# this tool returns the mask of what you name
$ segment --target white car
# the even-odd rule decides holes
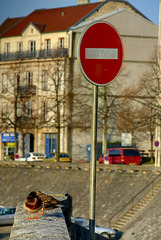
[[[0,212],[4,209],[4,208],[5,207],[0,205]]]
[[[46,155],[42,153],[32,152],[27,153],[25,156],[24,156],[19,159],[19,161],[43,161],[44,158],[45,160]]]
[[[115,238],[118,231],[115,229],[107,228],[103,227],[95,226],[95,233],[99,234],[110,239],[111,239]],[[71,218],[71,220],[72,222],[77,224],[83,227],[84,227],[89,230],[89,221],[83,218],[76,217],[78,218]]]
[[[3,207],[3,208],[0,212],[0,226],[3,225],[9,225],[13,224],[14,220],[14,217],[16,209],[15,207]]]

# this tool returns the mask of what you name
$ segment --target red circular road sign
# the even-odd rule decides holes
[[[19,159],[20,155],[19,157],[19,154],[16,154],[15,157],[15,159]]]
[[[95,85],[105,85],[109,83],[116,78],[121,68],[123,60],[123,48],[121,40],[117,30],[110,24],[106,22],[95,22],[87,27],[81,36],[78,46],[78,59],[79,65],[83,74],[88,81]]]
[[[159,141],[155,141],[154,143],[155,147],[159,147]]]

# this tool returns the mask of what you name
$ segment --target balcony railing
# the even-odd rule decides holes
[[[23,86],[20,85],[15,88],[15,93],[16,93],[20,96],[35,95],[36,95],[36,86],[35,85],[27,86],[21,85]]]
[[[31,126],[32,124],[32,127],[35,123],[35,118],[31,117],[21,116],[17,118],[17,122],[21,128],[24,124],[24,126]]]
[[[66,48],[60,48],[56,49],[43,50],[31,51],[33,52],[29,51],[15,52],[0,54],[0,61],[7,61],[20,60],[42,58],[55,58],[64,57],[68,55],[68,49]]]

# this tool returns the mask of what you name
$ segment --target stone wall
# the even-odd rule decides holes
[[[27,194],[34,190],[39,190],[43,192],[53,192],[69,193],[72,197],[72,217],[83,217],[87,219],[89,218],[89,189],[90,167],[89,163],[50,163],[52,164],[44,163],[32,163],[0,162],[0,204],[6,206],[16,206],[26,198]],[[161,173],[161,168],[157,168],[152,165],[132,166],[110,165],[103,165],[97,164],[96,183],[96,225],[104,227],[108,227],[110,217],[117,212],[141,190]],[[153,235],[158,236],[154,239],[160,239],[161,231],[159,227],[161,223],[160,211],[161,205],[160,196],[161,198],[161,192],[156,199],[157,203],[155,202],[149,205],[140,216],[140,218],[134,221],[135,228],[133,225],[128,228],[128,235],[125,239],[135,240],[152,239],[149,232],[151,230],[153,231]],[[139,224],[135,223],[139,220]],[[122,236],[126,235],[126,231]],[[156,222],[158,227],[156,229]]]
[[[25,240],[29,239],[33,240],[34,239],[63,240],[70,240],[69,234],[66,225],[64,216],[60,208],[53,209],[51,210],[45,211],[45,214],[39,217],[41,218],[37,219],[34,219],[26,220],[28,217],[28,213],[24,211],[23,206],[23,202],[22,202],[18,204],[16,208],[16,212],[14,220],[14,224],[11,231],[10,240]]]

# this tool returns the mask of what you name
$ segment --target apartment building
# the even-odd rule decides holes
[[[39,9],[34,11],[26,17],[10,19],[7,19],[0,27],[0,78],[1,114],[0,159],[10,159],[11,155],[16,153],[20,156],[30,151],[42,152],[47,154],[57,149],[57,138],[60,137],[60,151],[65,152],[69,152],[74,160],[84,159],[88,159],[88,154],[87,147],[90,143],[90,123],[86,126],[87,122],[84,113],[81,118],[77,114],[78,106],[75,102],[74,96],[79,97],[79,91],[73,87],[76,81],[82,78],[76,62],[76,50],[78,38],[86,25],[93,21],[101,19],[112,23],[119,31],[123,39],[124,45],[130,39],[131,46],[128,47],[128,55],[125,49],[125,61],[131,71],[131,77],[135,71],[135,75],[131,79],[132,82],[141,75],[157,44],[157,26],[151,22],[130,4],[126,1],[110,1],[106,0],[90,4],[89,1],[78,1],[78,5],[69,7],[50,9]],[[145,43],[150,44],[150,49],[143,58],[141,54],[137,57],[133,50],[138,33],[140,39],[144,39],[143,43],[139,46],[140,50]],[[132,28],[137,30],[135,31],[128,33],[131,29],[131,25],[127,24],[126,17],[135,23]],[[136,29],[139,23],[139,30],[142,27],[148,30],[143,34]],[[142,73],[135,65],[136,61],[138,66],[142,66]],[[82,124],[77,123],[82,120]],[[82,125],[85,120],[84,128]],[[123,81],[127,82],[128,78]]]

